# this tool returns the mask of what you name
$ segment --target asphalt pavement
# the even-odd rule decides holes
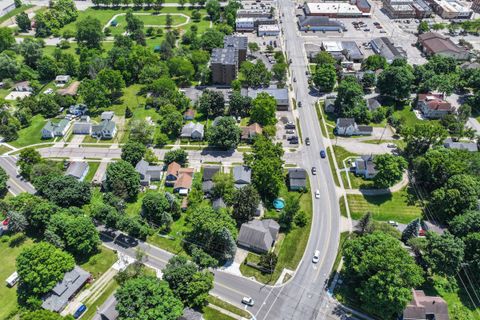
[[[17,169],[16,163],[16,159],[12,156],[2,156],[0,159],[0,166],[5,170],[9,177],[7,184],[8,189],[13,195],[17,195],[23,192],[27,192],[33,194],[36,192],[33,186],[28,182],[24,180],[20,176]]]

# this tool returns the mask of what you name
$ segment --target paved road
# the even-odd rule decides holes
[[[6,172],[9,176],[7,183],[9,190],[13,195],[17,195],[23,192],[27,192],[33,194],[35,193],[35,189],[30,183],[20,179],[20,177],[17,177],[18,175],[16,163],[16,159],[11,156],[2,156],[0,159],[0,165]]]

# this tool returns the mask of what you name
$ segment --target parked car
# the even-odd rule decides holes
[[[292,129],[288,129],[287,131],[286,129],[286,133],[289,134],[293,134],[296,132]]]
[[[391,220],[387,222],[389,223],[389,224],[394,227],[398,227],[398,223],[395,221]]]
[[[83,303],[75,312],[73,316],[75,320],[76,319],[78,319],[86,310],[87,308]]]
[[[320,250],[315,250],[312,260],[313,263],[318,263],[319,259],[320,252],[318,251]]]
[[[317,169],[316,171],[316,167],[312,167],[311,171],[312,173],[312,175],[316,175]]]
[[[298,102],[298,107],[302,107],[302,102],[300,102],[302,101]]]
[[[326,158],[326,154],[325,150],[321,150],[320,153],[321,158]]]
[[[243,297],[242,302],[244,304],[248,306],[253,306],[254,304],[254,300],[250,297]]]
[[[296,128],[294,123],[292,122],[287,122],[285,125],[285,129],[294,129]]]

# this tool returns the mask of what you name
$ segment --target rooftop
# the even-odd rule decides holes
[[[275,221],[271,219],[264,220],[253,220],[242,224],[239,232],[238,239],[239,244],[246,245],[263,251],[267,251],[271,248],[273,243],[276,239],[280,228],[279,224]]]
[[[450,51],[457,53],[465,53],[467,50],[462,47],[458,46],[449,38],[435,32],[427,32],[419,35],[418,40],[423,46],[427,48],[434,53],[440,53]]]
[[[448,309],[447,303],[441,297],[435,296],[426,296],[423,290],[413,290],[413,298],[404,311],[403,316],[404,320],[430,319],[441,320],[449,320]]]
[[[376,38],[371,41],[373,46],[374,46],[380,55],[384,56],[387,60],[393,60],[397,58],[402,58],[406,57],[406,52],[400,47],[395,46],[391,40],[389,38],[385,37],[379,37],[381,38]]]
[[[226,47],[228,48],[215,48],[212,50],[211,61],[212,64],[236,65],[238,58],[238,51],[234,48],[230,47]]]
[[[306,12],[310,14],[352,14],[361,15],[362,13],[356,5],[351,4],[347,2],[323,2],[321,3],[306,3],[305,8]]]
[[[248,38],[244,36],[236,36],[230,35],[232,36],[225,36],[224,39],[224,48],[230,47],[241,50],[247,50],[248,44]]]
[[[302,27],[337,27],[342,30],[347,30],[342,22],[336,20],[332,20],[327,17],[321,16],[300,16],[298,20],[298,24]]]

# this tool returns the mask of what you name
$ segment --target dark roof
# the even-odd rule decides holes
[[[242,224],[240,230],[238,238],[238,244],[246,246],[259,250],[264,251],[268,251],[271,247],[273,243],[276,239],[280,228],[279,224],[275,220],[269,219],[264,220],[253,220]]]
[[[203,181],[207,181],[212,180],[214,175],[218,172],[220,172],[220,167],[218,166],[208,166],[203,168],[203,174],[202,179]]]
[[[185,308],[183,311],[183,315],[177,320],[202,320],[203,318],[202,314],[201,313],[190,308]]]
[[[457,142],[451,141],[453,140],[449,138],[444,141],[444,147],[446,148],[455,149],[466,150],[471,152],[475,152],[478,151],[478,146],[476,142]]]
[[[462,47],[458,46],[449,38],[435,32],[427,32],[418,36],[418,39],[424,47],[426,47],[434,53],[438,53],[448,51],[452,51],[458,53],[463,53],[468,51]]]
[[[374,46],[378,48],[380,54],[386,58],[388,60],[393,60],[393,59],[406,57],[406,52],[400,47],[396,47],[390,39],[386,37],[379,37],[381,38],[376,38],[371,41],[374,45]]]
[[[112,296],[108,298],[106,302],[100,307],[99,314],[101,315],[101,319],[104,320],[115,320],[118,318],[119,314],[117,310],[116,311],[116,306],[117,302],[115,297],[112,293]]]
[[[288,174],[289,182],[290,187],[306,187],[306,185],[307,173],[305,169],[301,168],[292,168],[288,170]]]
[[[355,126],[355,119],[353,118],[338,118],[336,124],[337,127],[345,128],[351,126]]]
[[[211,60],[210,60],[212,64],[213,64],[236,65],[238,58],[238,51],[233,48],[230,47],[226,48],[213,48],[211,56]]]
[[[235,185],[237,186],[251,183],[251,170],[249,167],[243,166],[235,166],[233,169],[233,173]]]
[[[369,110],[373,111],[381,107],[381,104],[376,97],[372,97],[372,98],[367,99],[367,106]]]
[[[433,319],[438,320],[449,320],[448,309],[447,303],[441,297],[435,296],[426,296],[423,290],[413,290],[413,297],[411,302],[407,306],[404,311],[403,316],[403,320]]]
[[[364,125],[358,125],[357,127],[359,132],[373,132],[373,128],[372,126]]]
[[[300,27],[305,27],[309,26],[314,27],[337,27],[340,29],[345,30],[345,27],[343,23],[335,20],[331,20],[327,17],[319,16],[302,16],[298,18],[298,23]]]
[[[231,47],[235,48],[239,50],[247,50],[248,44],[248,38],[245,36],[225,36],[224,39],[224,47]]]

